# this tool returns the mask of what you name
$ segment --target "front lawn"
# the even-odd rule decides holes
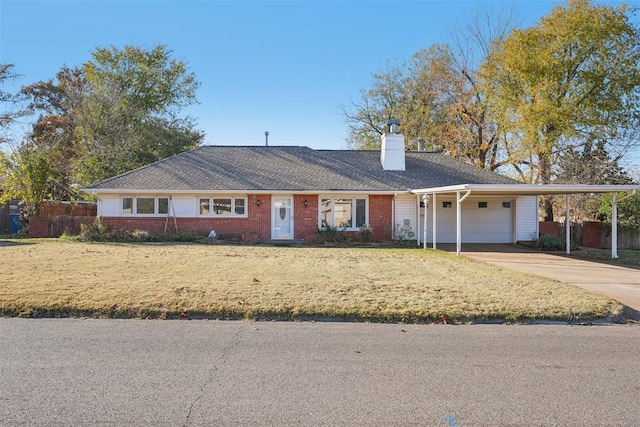
[[[618,318],[622,313],[622,306],[610,298],[545,278],[518,273],[441,251],[391,248],[333,248],[155,243],[136,244],[88,243],[51,239],[33,240],[0,240],[0,316],[70,316],[160,318],[295,319],[320,319],[399,322],[468,322],[492,320],[516,322],[526,322],[536,319],[566,320],[576,322],[607,317]]]

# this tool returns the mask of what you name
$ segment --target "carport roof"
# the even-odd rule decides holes
[[[462,184],[449,186],[425,188],[412,190],[412,193],[419,195],[456,193],[457,197],[456,209],[457,225],[457,255],[461,250],[461,212],[460,203],[470,195],[509,195],[513,196],[528,195],[532,196],[558,194],[611,193],[625,192],[630,193],[622,197],[620,201],[632,196],[640,189],[640,185],[591,185],[577,184],[573,185],[541,184]],[[617,258],[617,201],[615,195],[612,200],[612,258]],[[566,227],[566,246],[567,254],[570,253],[570,227]],[[567,218],[570,218],[569,199],[567,195]],[[427,211],[425,208],[425,226]],[[426,238],[424,245],[426,249]]]
[[[578,184],[574,185],[540,184],[462,184],[450,186],[425,188],[410,191],[415,194],[438,194],[462,192],[470,192],[474,194],[495,195],[501,194],[518,195],[533,195],[566,194],[601,193],[630,192],[640,190],[640,185],[590,185]]]

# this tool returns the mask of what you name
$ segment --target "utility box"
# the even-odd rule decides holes
[[[22,229],[23,225],[21,218],[19,213],[10,213],[9,215],[10,233],[12,234],[16,234]]]

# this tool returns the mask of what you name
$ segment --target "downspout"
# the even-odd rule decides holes
[[[392,231],[392,240],[396,240],[396,234],[395,209],[396,199],[397,193],[394,193],[392,200],[392,225],[391,223]]]
[[[460,195],[460,191],[456,191],[457,200],[457,204],[456,215],[457,219],[456,242],[456,254],[459,256],[461,252],[461,227],[462,223],[461,218],[461,205],[464,200],[471,194],[471,190],[467,190],[466,194],[461,198]]]
[[[621,198],[617,201],[617,193],[612,193],[612,259],[618,259],[617,236],[617,203],[625,200],[632,197],[636,194],[636,190],[632,190],[632,192]]]

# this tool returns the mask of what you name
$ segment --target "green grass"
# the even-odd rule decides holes
[[[581,259],[600,262],[635,267],[640,267],[640,250],[622,249],[618,249],[618,259],[612,259],[611,254],[611,249],[580,248],[580,250],[574,251],[571,252],[570,256]]]
[[[441,251],[393,248],[334,248],[158,243],[133,244],[89,243],[50,239],[0,241],[0,315],[33,317],[50,316],[77,316],[135,318],[173,318],[184,315],[194,318],[253,319],[323,319],[396,322],[441,322],[444,317],[451,323],[493,320],[516,322],[546,319],[580,322],[597,318],[621,316],[623,307],[612,299],[566,284],[544,278],[511,271]]]

